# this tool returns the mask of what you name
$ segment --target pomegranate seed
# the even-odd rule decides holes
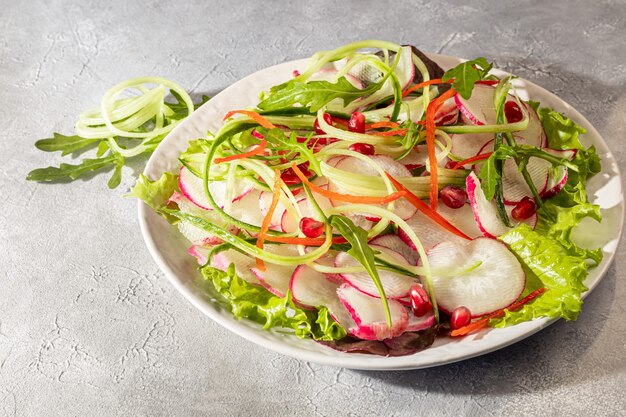
[[[317,117],[314,123],[314,128],[315,132],[319,135],[325,135],[326,133],[320,127]],[[330,125],[332,125],[332,118],[330,114],[326,113],[324,113],[323,117],[325,122]]]
[[[281,178],[284,183],[289,186],[289,185],[293,185],[297,184],[301,182],[299,178],[293,171],[290,167],[281,174]]]
[[[441,188],[440,197],[443,203],[448,207],[456,209],[462,207],[467,201],[468,197],[466,191],[458,187],[450,185]]]
[[[410,287],[409,295],[410,294],[411,305],[413,313],[416,317],[421,317],[423,316],[432,310],[432,304],[427,293],[421,284],[415,284]]]
[[[299,227],[300,229],[306,237],[311,238],[316,238],[322,235],[324,231],[324,223],[309,217],[304,217],[300,220]]]
[[[258,139],[263,140],[264,138],[264,136],[257,131],[256,130],[252,130],[251,133],[252,136]]]
[[[523,118],[523,114],[518,104],[514,101],[506,101],[504,111],[506,119],[510,123],[515,123],[521,121]]]
[[[537,209],[537,205],[534,199],[530,197],[526,196],[514,207],[511,214],[514,219],[519,221],[527,219],[531,217],[536,213]]]
[[[301,73],[297,70],[293,70],[292,74],[294,78],[299,76],[300,74]]]
[[[471,321],[471,313],[469,309],[463,305],[459,307],[455,308],[451,315],[450,322],[451,330],[455,330],[468,325]]]
[[[360,143],[355,143],[351,145],[350,145],[348,149],[352,151],[360,153],[364,155],[373,155],[375,154],[375,150],[374,146],[370,144]]]
[[[348,123],[348,130],[352,132],[361,133],[365,133],[365,116],[360,112],[353,112]]]

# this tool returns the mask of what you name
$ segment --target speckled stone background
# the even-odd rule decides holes
[[[177,294],[155,265],[143,243],[136,220],[136,201],[122,198],[142,164],[125,170],[122,186],[112,192],[106,188],[106,174],[70,184],[35,184],[23,180],[30,169],[59,162],[61,157],[36,151],[32,143],[57,131],[70,134],[78,113],[95,105],[110,86],[135,75],[161,75],[178,81],[195,95],[214,94],[244,76],[265,67],[358,39],[377,38],[416,44],[425,50],[466,57],[485,56],[501,67],[544,86],[575,106],[595,124],[623,166],[626,155],[626,3],[618,1],[397,1],[289,2],[233,1],[54,1],[36,2],[0,0],[0,196],[0,416],[166,416],[295,416],[536,415],[601,416],[626,414],[626,322],[626,261],[620,251],[607,276],[585,303],[583,314],[576,323],[560,322],[514,346],[474,359],[438,368],[411,372],[361,372],[323,367],[290,359],[257,347],[211,322]]]

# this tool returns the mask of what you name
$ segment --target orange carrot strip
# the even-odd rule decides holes
[[[229,112],[224,116],[223,121],[229,118],[235,114],[242,114],[247,116],[255,121],[263,127],[270,129],[277,127],[274,125],[258,113],[253,111],[243,110],[234,110]]]
[[[442,79],[433,79],[428,81],[427,81],[414,85],[403,91],[402,95],[403,99],[405,97],[412,92],[420,88],[436,84],[443,84],[452,83],[453,81],[454,80],[449,80],[444,82]]]
[[[320,246],[325,243],[325,238],[309,238],[293,237],[273,236],[269,235],[265,237],[266,241],[278,243],[290,244],[312,246]],[[345,238],[341,237],[332,237],[332,243],[335,244],[346,243]]]
[[[470,158],[455,163],[454,167],[451,169],[458,169],[468,164],[486,159],[487,159],[491,156],[493,152],[489,152],[481,154],[480,154]]]
[[[374,132],[368,133],[369,135],[380,136],[385,136],[383,137],[390,136],[396,136],[405,135],[408,130],[409,129],[399,129],[395,130],[386,131],[378,132]]]
[[[388,121],[380,121],[382,122],[377,122],[365,125],[365,130],[370,130],[378,128],[384,128],[386,127],[391,128],[395,128],[399,127],[399,124],[394,122]]]
[[[505,310],[516,311],[535,298],[547,291],[547,288],[543,287],[534,291],[522,299],[513,303],[507,308],[498,310],[478,320],[451,332],[451,336],[455,337],[459,336],[463,336],[483,328],[487,325],[490,319],[501,317],[505,314]]]
[[[430,205],[432,209],[436,211],[438,203],[438,169],[435,146],[435,134],[436,126],[434,121],[435,115],[439,107],[449,98],[455,95],[457,93],[452,89],[450,89],[429,103],[426,113],[426,140],[429,160],[431,185],[430,190]]]
[[[263,139],[255,148],[249,151],[239,154],[231,155],[226,157],[220,158],[215,159],[214,162],[218,164],[246,158],[252,156],[262,154],[264,153],[267,142]]]
[[[275,178],[273,189],[272,201],[269,208],[267,213],[263,220],[261,228],[258,234],[257,239],[256,246],[262,250],[264,246],[264,241],[266,237],[270,224],[272,217],[279,200],[281,183],[282,182],[279,170],[274,170]],[[256,258],[256,265],[259,270],[263,271],[267,270],[262,259]]]
[[[441,226],[452,233],[467,240],[472,240],[471,238],[450,223],[435,210],[432,209],[417,196],[411,192],[403,185],[388,173],[386,171],[386,174],[398,191],[404,191],[405,193],[404,197],[423,213],[428,217]]]
[[[305,184],[313,191],[326,197],[345,202],[367,204],[386,204],[405,196],[406,191],[400,191],[384,197],[364,196],[357,196],[342,194],[327,190],[312,184],[304,174],[300,170],[294,162],[291,167],[295,174],[299,177],[303,184]]]

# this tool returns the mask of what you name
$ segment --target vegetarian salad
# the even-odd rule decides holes
[[[600,160],[593,147],[585,148],[579,139],[586,131],[570,119],[540,103],[519,99],[510,76],[501,79],[490,73],[491,64],[481,57],[445,71],[415,47],[380,41],[362,41],[312,55],[304,72],[262,94],[256,108],[231,109],[220,129],[192,142],[180,156],[181,168],[152,181],[142,175],[131,192],[172,223],[189,242],[189,254],[197,258],[201,272],[236,318],[256,321],[266,329],[279,328],[343,351],[395,356],[410,354],[430,346],[438,335],[461,337],[488,327],[502,327],[542,317],[577,319],[587,271],[602,259],[602,251],[580,248],[571,239],[572,230],[585,216],[601,221],[599,208],[588,201],[584,182],[600,170]],[[111,101],[102,123],[124,136],[129,119],[111,117],[124,113],[130,102]],[[154,149],[163,135],[142,140],[138,153]],[[108,140],[105,145],[114,154],[133,155],[133,151]],[[133,122],[156,123],[165,134],[168,120],[138,118]],[[194,110],[187,96],[178,112]],[[149,95],[152,90],[144,89],[138,97]]]

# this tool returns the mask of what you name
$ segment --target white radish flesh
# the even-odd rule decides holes
[[[525,288],[525,274],[521,265],[513,253],[509,251],[505,244],[496,240],[485,238],[479,238],[465,243],[443,242],[430,250],[427,255],[431,268],[435,271],[446,270],[445,274],[433,274],[432,279],[433,289],[436,295],[439,308],[449,314],[457,307],[464,306],[469,309],[473,317],[478,317],[506,307],[515,302]]]
[[[250,271],[254,274],[261,284],[274,294],[280,297],[284,297],[289,289],[291,277],[297,265],[279,265],[265,262],[265,271],[262,271],[256,267],[251,267]],[[297,247],[290,245],[270,244],[266,244],[264,248],[268,252],[285,256],[298,256]]]
[[[417,281],[412,277],[398,273],[378,268],[378,274],[387,299],[393,299],[407,297],[410,287]],[[362,292],[373,297],[380,297],[380,294],[370,275],[366,271],[355,273],[342,273],[341,276],[347,283]],[[382,256],[400,265],[410,266],[409,262],[400,254],[385,247],[374,245],[369,245],[373,250],[380,251]],[[340,252],[335,259],[335,267],[349,267],[360,266],[359,262],[345,252]]]
[[[406,331],[408,324],[408,313],[405,307],[400,303],[394,300],[388,300],[392,324],[391,328],[387,325],[385,310],[381,299],[368,296],[348,285],[344,284],[337,291],[339,298],[350,314],[357,326],[347,329],[352,334],[359,338],[366,340],[382,340],[398,336]]]
[[[450,152],[452,156],[459,160],[463,160],[468,159],[481,153],[487,143],[491,142],[493,139],[493,133],[474,133],[472,134],[454,134],[450,135],[452,143],[451,151]]]
[[[301,265],[296,268],[291,277],[290,283],[290,287],[293,299],[297,304],[306,308],[313,308],[325,306],[333,318],[343,327],[347,330],[356,326],[351,316],[339,299],[337,293],[340,284],[328,279],[325,275],[305,265]]]
[[[183,166],[180,171],[178,184],[181,191],[187,198],[199,207],[211,211],[212,207],[208,200],[204,189],[203,180],[193,174],[190,170]],[[224,207],[225,197],[228,186],[227,181],[211,181],[207,184],[214,200],[219,207]],[[233,202],[241,198],[254,189],[246,180],[236,181],[230,194]]]
[[[258,285],[259,281],[251,271],[250,268],[255,265],[255,260],[252,258],[233,249],[229,249],[225,251],[219,252],[212,257],[210,265],[225,272],[231,264],[233,264],[236,272],[239,277],[249,283]]]
[[[407,310],[409,315],[408,323],[406,331],[420,331],[431,327],[436,324],[436,319],[433,312],[421,317],[414,316],[411,312]]]
[[[385,235],[379,236],[373,239],[369,242],[372,245],[381,246],[389,249],[401,255],[409,264],[413,265],[417,265],[417,257],[416,252],[407,245],[399,236],[391,234],[387,234]]]

